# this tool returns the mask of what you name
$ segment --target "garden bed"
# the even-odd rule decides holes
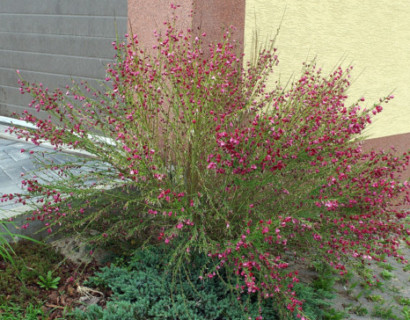
[[[104,305],[110,291],[101,292],[91,291],[81,287],[82,282],[96,272],[100,268],[94,260],[87,264],[73,262],[62,255],[49,245],[41,244],[26,240],[22,240],[12,245],[15,255],[13,255],[13,263],[0,258],[0,314],[0,319],[67,319],[67,312],[74,308],[90,303],[97,303]],[[49,271],[51,276],[47,277]],[[41,281],[40,276],[45,280]]]
[[[11,244],[15,253],[13,263],[0,258],[0,291],[4,294],[0,295],[0,318],[5,320],[42,319],[83,319],[79,310],[75,316],[71,313],[76,307],[85,310],[92,304],[95,310],[99,305],[97,317],[102,315],[106,307],[113,292],[111,285],[117,295],[110,307],[125,298],[119,298],[118,289],[124,279],[141,277],[141,273],[128,273],[124,270],[134,270],[127,263],[131,262],[130,252],[121,254],[108,254],[106,250],[97,251],[98,264],[89,254],[89,248],[73,238],[62,238],[47,245],[24,240]],[[301,284],[297,289],[298,293],[305,301],[305,310],[312,316],[312,320],[349,319],[365,320],[376,319],[393,319],[408,320],[410,298],[409,285],[409,268],[388,259],[387,262],[362,267],[364,273],[371,271],[381,280],[372,287],[351,274],[344,277],[338,277],[333,270],[319,265],[315,267],[299,264]],[[140,261],[154,261],[156,267],[152,270],[142,263],[137,270],[146,270],[147,283],[143,283],[127,294],[134,296],[141,290],[148,290],[144,296],[149,296],[153,287],[159,290],[157,281],[162,281],[161,266],[154,256],[140,256]],[[238,319],[233,317],[206,317],[202,319]],[[409,256],[409,247],[403,247],[404,256]],[[93,283],[86,282],[97,275],[99,275]],[[59,278],[52,289],[46,286],[53,286],[53,280]],[[148,304],[134,299],[135,304]],[[51,272],[51,277],[47,280],[47,272]],[[44,278],[42,289],[40,275]],[[172,319],[172,317],[165,317],[162,319]],[[212,284],[220,289],[217,283]],[[60,254],[63,247],[64,255]],[[166,294],[166,298],[172,295]]]

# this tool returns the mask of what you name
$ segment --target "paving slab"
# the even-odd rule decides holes
[[[53,146],[47,143],[37,146],[33,143],[18,139],[16,136],[7,132],[8,124],[2,123],[0,118],[0,199],[5,194],[24,193],[21,182],[23,179],[23,174],[26,178],[36,176],[39,181],[48,182],[62,179],[55,172],[47,170],[42,170],[42,164],[38,161],[49,163],[62,164],[66,162],[73,162],[79,157],[95,157],[84,151],[72,150],[68,148],[62,148],[62,151],[55,151]],[[13,219],[22,214],[30,209],[29,207],[12,201],[0,202],[0,220],[13,217]],[[91,168],[78,168],[72,170],[73,175],[87,172]],[[88,185],[95,181],[90,181],[84,183]],[[100,165],[97,162],[95,169]],[[35,152],[30,155],[30,151]],[[17,125],[23,125],[18,122]]]
[[[73,155],[69,155],[55,151],[50,147],[37,146],[31,143],[25,141],[19,140],[11,134],[6,133],[7,126],[0,124],[0,199],[5,194],[24,193],[21,182],[23,173],[26,176],[32,176],[36,175],[45,180],[54,179],[58,177],[55,173],[36,172],[40,167],[36,159],[36,154],[40,153],[44,156],[44,160],[61,164],[73,158]],[[27,211],[29,208],[18,203],[13,203],[13,201],[7,201],[5,202],[0,202],[0,219],[14,217]],[[33,155],[28,152],[32,150],[36,152]],[[22,153],[22,149],[27,150]]]

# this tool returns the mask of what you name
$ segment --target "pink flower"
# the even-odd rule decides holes
[[[209,163],[210,164],[206,167],[209,169],[212,169],[216,168],[216,163],[214,162],[213,162]]]
[[[330,200],[324,203],[324,204],[328,211],[332,211],[338,208],[339,205],[337,200]]]
[[[319,241],[322,240],[322,236],[321,236],[318,234],[314,234],[313,236],[315,240]]]

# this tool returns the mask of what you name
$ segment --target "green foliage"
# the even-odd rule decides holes
[[[170,243],[182,238],[185,243],[168,247],[169,261],[144,271],[131,265],[126,268],[109,268],[101,277],[102,285],[110,286],[116,300],[125,302],[124,312],[140,317],[182,318],[186,317],[235,318],[235,312],[257,314],[263,304],[270,313],[272,303],[290,316],[303,305],[292,289],[297,280],[298,271],[288,272],[288,266],[298,258],[329,264],[344,273],[344,264],[351,256],[360,260],[377,258],[384,250],[397,257],[397,243],[404,233],[404,226],[398,222],[406,216],[389,209],[391,203],[399,206],[404,192],[410,193],[410,184],[400,184],[393,178],[405,168],[410,158],[406,152],[400,157],[390,153],[365,153],[359,145],[362,131],[383,108],[379,105],[362,107],[363,97],[350,106],[345,105],[351,69],[337,68],[326,77],[314,63],[305,64],[300,78],[285,89],[278,80],[269,90],[267,80],[279,61],[273,45],[259,52],[254,64],[245,62],[236,53],[238,48],[227,29],[221,42],[209,44],[192,30],[180,31],[175,19],[165,24],[164,32],[156,35],[155,51],[144,51],[136,36],[123,43],[113,43],[117,50],[116,61],[107,67],[107,84],[102,92],[85,83],[51,93],[41,86],[20,79],[21,93],[31,93],[33,110],[46,112],[54,121],[43,121],[30,112],[22,114],[22,119],[35,125],[37,130],[13,128],[9,130],[37,144],[47,140],[57,149],[64,147],[86,151],[91,157],[57,165],[49,163],[43,167],[62,178],[46,183],[36,178],[24,180],[29,196],[24,195],[24,202],[36,205],[32,218],[44,221],[50,234],[56,229],[79,232],[94,244],[110,242],[135,242],[136,246],[159,241]],[[188,267],[199,258],[194,252],[209,254],[230,271],[221,274],[217,264],[203,265],[201,272],[193,274]],[[250,294],[239,309],[237,300],[226,294],[236,285],[228,275],[240,275],[239,289]],[[329,273],[314,281],[314,289],[331,291],[335,277]],[[198,280],[199,276],[214,277],[206,282]],[[225,284],[215,285],[215,280],[224,280]],[[393,95],[379,100],[387,103]]]
[[[318,290],[323,290],[328,292],[332,292],[333,290],[334,285],[336,281],[335,270],[328,265],[327,265],[320,262],[314,264],[315,269],[318,273],[318,274],[317,278],[313,281],[313,287]]]
[[[0,231],[0,258],[1,258],[8,261],[13,264],[14,264],[14,262],[13,258],[14,252],[8,242],[6,237],[12,235],[7,226],[8,222],[2,221],[0,221]]]
[[[15,254],[13,258],[14,264],[6,260],[2,260],[0,256],[0,263],[3,263],[5,269],[0,270],[0,305],[13,304],[22,306],[24,310],[27,304],[37,305],[42,302],[38,294],[38,289],[37,282],[39,279],[39,275],[46,275],[48,270],[54,270],[59,263],[64,259],[64,257],[50,249],[50,247],[43,244],[25,240],[18,241],[20,242],[10,244]]]
[[[382,296],[378,295],[370,295],[366,298],[371,301],[380,303],[384,303],[384,300]]]
[[[36,240],[29,237],[23,235],[15,234],[11,231],[10,232],[10,227],[15,227],[15,225],[12,221],[0,220],[0,260],[9,261],[13,266],[15,265],[13,257],[14,257],[15,253],[12,247],[9,242],[14,240],[17,238],[33,241],[39,243]]]
[[[410,308],[406,306],[404,308],[403,306],[402,312],[401,312],[403,316],[403,320],[410,320]]]
[[[212,268],[212,262],[203,254],[191,254],[190,260],[186,260],[182,270],[174,270],[170,264],[171,259],[169,247],[162,246],[136,251],[128,263],[121,262],[121,266],[106,267],[89,280],[89,285],[108,287],[113,291],[112,300],[108,302],[105,310],[98,306],[91,306],[84,312],[77,310],[73,313],[76,319],[226,319],[242,319],[246,315],[254,317],[258,316],[259,304],[255,296],[250,298],[245,294],[241,303],[237,300],[232,288],[233,282],[221,268],[217,277],[201,280],[200,275],[207,268]],[[274,307],[262,301],[264,319],[278,319]]]
[[[398,304],[405,306],[410,306],[410,298],[398,296],[396,296],[395,299],[396,300]]]
[[[44,320],[48,319],[47,314],[45,314],[41,308],[41,305],[34,305],[29,303],[25,309],[18,305],[13,303],[9,303],[5,304],[0,304],[0,319],[5,320]]]
[[[358,305],[356,305],[349,308],[349,312],[350,312],[357,315],[362,316],[366,315],[368,314],[368,310],[360,304]]]
[[[338,310],[336,310],[333,308],[330,309],[326,311],[324,316],[324,320],[341,320],[346,318],[346,313]]]
[[[387,270],[383,270],[380,275],[381,275],[381,277],[385,280],[389,280],[393,278],[395,276],[392,273]]]
[[[390,264],[382,262],[379,262],[378,265],[379,266],[384,269],[388,271],[393,271],[395,268]]]
[[[372,313],[373,316],[382,318],[383,319],[394,320],[398,320],[399,318],[398,316],[394,314],[392,306],[387,306],[375,305],[375,306]]]
[[[327,319],[332,313],[329,308],[332,304],[329,300],[334,298],[334,294],[327,290],[322,288],[316,290],[314,287],[301,283],[295,284],[295,291],[299,298],[304,301],[303,310],[305,315],[311,319],[319,320],[323,320]]]
[[[54,278],[51,271],[48,271],[46,275],[46,276],[39,275],[39,280],[37,283],[41,288],[48,289],[57,289],[58,287],[59,282],[61,278],[60,277],[56,277]]]
[[[171,264],[172,258],[169,246],[164,245],[136,251],[128,261],[122,257],[119,262],[103,269],[88,281],[88,285],[110,288],[113,294],[105,309],[95,305],[88,307],[85,312],[78,309],[73,312],[74,318],[79,320],[102,319],[233,319],[254,318],[259,315],[259,308],[262,307],[264,319],[281,319],[275,307],[270,300],[258,301],[256,295],[239,294],[242,300],[237,299],[238,294],[234,288],[237,278],[231,278],[224,268],[220,268],[217,276],[201,280],[200,276],[209,269],[213,270],[215,266],[213,261],[204,254],[192,253],[189,259],[184,261],[182,270],[178,270]],[[324,289],[316,289],[306,284],[296,283],[294,289],[297,295],[304,300],[304,315],[315,320],[340,319],[332,315],[331,304],[328,300],[334,297],[332,293]]]

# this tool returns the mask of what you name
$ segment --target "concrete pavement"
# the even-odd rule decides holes
[[[30,155],[29,151],[34,151],[36,155],[42,156],[48,161],[52,161],[55,163],[60,163],[67,161],[68,157],[73,157],[62,153],[58,153],[49,147],[40,147],[30,143],[20,140],[9,134],[5,133],[7,126],[0,124],[0,199],[4,194],[19,193],[23,192],[21,183],[22,179],[22,173],[27,176],[35,175],[35,172],[40,166],[35,159],[34,155]],[[0,219],[7,218],[17,215],[26,211],[28,207],[8,201],[6,202],[0,202]],[[21,152],[22,149],[27,150],[26,152]]]

